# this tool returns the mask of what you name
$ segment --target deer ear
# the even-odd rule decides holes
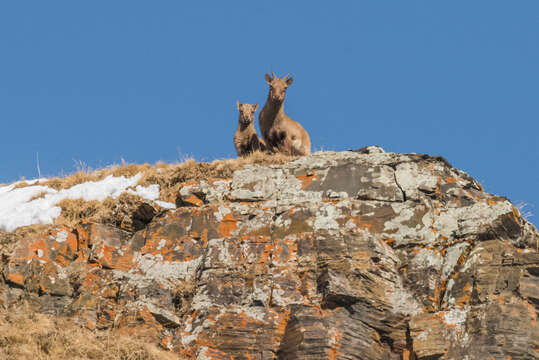
[[[255,103],[254,110],[255,112],[258,108],[259,106],[258,102],[256,105]]]
[[[270,83],[272,80],[272,78],[267,74],[265,74],[265,78],[268,83]]]
[[[291,85],[293,81],[293,77],[292,77],[288,79],[287,80],[286,82],[289,87]]]
[[[238,100],[236,102],[237,109],[239,110],[240,108],[240,104]]]

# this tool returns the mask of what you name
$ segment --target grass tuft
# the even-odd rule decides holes
[[[145,202],[140,196],[127,193],[123,193],[117,198],[113,198],[109,197],[102,202],[96,200],[92,201],[86,201],[82,199],[65,199],[57,204],[62,210],[60,217],[56,219],[55,223],[59,225],[75,226],[84,220],[92,222],[100,223],[128,230],[132,230],[130,226],[133,220],[132,217],[141,204]]]
[[[520,214],[521,217],[528,221],[529,218],[533,216],[533,213],[528,208],[530,205],[527,203],[521,201],[517,204],[515,206],[518,210]]]

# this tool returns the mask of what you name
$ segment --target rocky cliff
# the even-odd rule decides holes
[[[539,359],[539,328],[536,320],[539,307],[539,234],[507,199],[486,193],[476,181],[438,156],[386,153],[374,146],[357,151],[317,153],[283,165],[253,165],[234,172],[232,179],[209,179],[181,184],[176,201],[178,209],[153,212],[139,231],[131,232],[103,224],[83,222],[77,227],[54,226],[43,236],[20,239],[12,253],[1,260],[0,305],[7,308],[25,301],[39,312],[70,316],[88,329],[112,329],[122,334],[139,334],[188,359]]]

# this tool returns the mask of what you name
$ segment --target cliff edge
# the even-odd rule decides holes
[[[181,183],[175,196],[176,209],[154,209],[136,232],[111,225],[84,221],[76,226],[51,226],[43,236],[27,236],[18,241],[11,253],[1,258],[0,307],[8,308],[24,301],[38,312],[71,317],[88,329],[109,329],[126,334],[140,334],[187,359],[399,359],[539,359],[539,281],[539,233],[506,198],[487,194],[472,177],[452,167],[444,158],[425,155],[387,153],[375,146],[356,151],[322,152],[281,165],[248,165],[234,172],[231,179],[209,179]]]

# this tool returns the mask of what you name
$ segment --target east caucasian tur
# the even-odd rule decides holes
[[[311,142],[308,134],[302,126],[297,122],[292,120],[284,111],[284,101],[287,88],[293,83],[293,78],[288,78],[289,74],[282,78],[278,78],[272,71],[273,78],[265,73],[265,78],[269,86],[269,92],[266,103],[260,113],[259,118],[260,129],[264,140],[268,149],[273,152],[279,152],[290,155],[309,155],[311,151]]]
[[[234,136],[234,144],[238,155],[243,157],[257,150],[264,151],[266,148],[263,140],[260,139],[257,134],[254,125],[254,114],[258,107],[258,104],[253,105],[249,104],[242,104],[238,101],[236,101],[236,105],[239,112],[238,127]]]

